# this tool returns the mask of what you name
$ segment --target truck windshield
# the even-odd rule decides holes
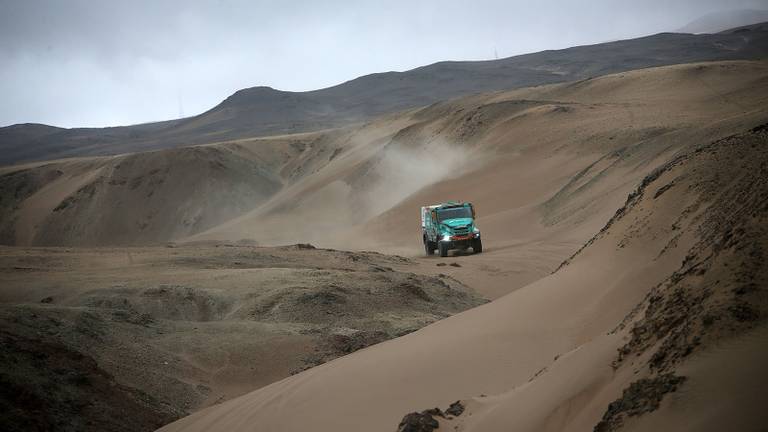
[[[442,221],[451,219],[464,218],[472,218],[472,213],[470,207],[456,207],[454,208],[450,208],[439,210],[437,212],[438,221]]]

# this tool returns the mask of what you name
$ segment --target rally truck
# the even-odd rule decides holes
[[[442,257],[446,257],[449,250],[456,249],[465,250],[471,247],[474,253],[482,253],[482,244],[480,232],[475,223],[475,209],[471,203],[455,202],[448,202],[439,204],[421,207],[421,222],[424,247],[427,255],[433,255],[436,249]]]

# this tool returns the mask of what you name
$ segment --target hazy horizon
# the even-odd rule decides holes
[[[41,123],[64,127],[97,127],[136,124],[196,115],[209,109],[239,89],[265,85],[285,91],[308,91],[332,86],[371,73],[406,70],[446,60],[487,60],[533,52],[631,38],[679,29],[705,14],[723,10],[768,8],[767,1],[682,1],[671,4],[660,1],[632,2],[594,1],[587,7],[566,0],[545,6],[517,2],[486,1],[468,6],[455,2],[422,2],[415,6],[399,0],[388,4],[331,2],[295,2],[291,4],[263,1],[152,2],[144,1],[106,5],[79,0],[66,3],[54,0],[22,1],[0,0],[0,98],[0,127],[18,123]]]

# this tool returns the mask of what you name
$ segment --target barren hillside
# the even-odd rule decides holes
[[[199,244],[186,247],[124,248],[116,249],[0,248],[0,342],[0,382],[4,383],[0,401],[4,430],[151,430],[198,409],[240,395],[326,361],[415,330],[457,312],[485,303],[476,293],[448,275],[415,275],[418,264],[410,259],[387,255],[315,249],[307,244],[275,248],[259,248],[247,245]],[[115,421],[115,416],[130,418],[125,421]]]
[[[757,366],[766,358],[765,233],[768,166],[768,61],[723,61],[656,67],[561,83],[474,95],[398,112],[339,129],[260,138],[251,137],[204,145],[131,154],[54,160],[0,168],[0,243],[0,335],[7,350],[0,351],[3,421],[23,429],[149,430],[192,412],[163,430],[269,430],[280,431],[397,430],[415,422],[458,431],[531,430],[748,430],[766,422],[758,398],[768,378]],[[456,253],[447,258],[422,257],[418,210],[421,205],[458,199],[476,204],[485,246],[483,254]],[[129,412],[131,421],[118,424],[113,420]]]
[[[559,229],[572,250],[594,232],[641,177],[682,147],[702,139],[715,139],[758,124],[765,116],[767,64],[759,62],[729,62],[657,68],[568,83],[470,97],[383,117],[362,126],[319,133],[235,141],[213,145],[121,156],[66,160],[7,168],[2,173],[2,242],[20,245],[94,245],[149,244],[182,239],[254,240],[264,244],[312,242],[331,247],[384,248],[412,253],[418,251],[417,209],[422,203],[451,199],[473,200],[480,210],[480,223],[498,247],[523,242],[535,242]]]
[[[705,430],[757,430],[768,422],[761,398],[768,376],[761,366],[766,359],[768,303],[765,289],[768,277],[763,261],[768,242],[768,181],[768,137],[764,124],[748,132],[693,145],[646,177],[600,232],[554,273],[491,303],[438,322],[419,331],[339,359],[173,423],[162,431],[251,431],[254,425],[272,431],[325,431],[354,430],[363,424],[372,431],[411,430],[499,431],[513,429],[522,431]],[[446,407],[458,399],[446,412],[432,407]]]
[[[485,294],[494,297],[544,276],[602,226],[641,178],[685,147],[751,128],[767,118],[768,76],[765,63],[738,62],[685,65],[637,71],[589,80],[479,96],[441,103],[396,117],[407,126],[394,128],[391,136],[367,146],[358,146],[340,155],[317,172],[285,188],[249,213],[190,238],[195,239],[229,239],[252,238],[268,243],[307,241],[334,247],[386,250],[408,255],[421,254],[418,214],[419,205],[461,198],[474,203],[480,212],[478,222],[492,256],[479,261],[466,257],[472,272],[461,271],[463,279],[480,273],[499,276],[481,285]],[[389,118],[369,126],[390,125]]]
[[[16,125],[0,129],[0,164],[88,155],[105,155],[161,149],[260,136],[311,131],[343,126],[366,121],[376,116],[471,94],[576,80],[629,70],[666,65],[719,60],[754,60],[768,57],[768,25],[756,24],[735,32],[699,35],[676,33],[665,33],[634,39],[528,54],[490,61],[461,61],[441,62],[403,72],[387,72],[368,75],[328,88],[305,92],[287,92],[265,87],[256,87],[240,90],[205,113],[184,119],[124,127],[59,129],[37,125]]]

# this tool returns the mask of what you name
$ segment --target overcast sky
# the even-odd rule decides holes
[[[401,71],[443,60],[477,60],[572,46],[620,39],[674,30],[705,14],[723,9],[768,9],[768,0],[672,0],[508,1],[395,0],[377,1],[265,1],[225,0],[197,1],[124,0],[0,0],[0,126],[25,122],[43,123],[66,127],[120,125],[176,118],[204,112],[238,89],[265,84],[282,90],[301,91],[330,86],[369,73],[393,70]]]

